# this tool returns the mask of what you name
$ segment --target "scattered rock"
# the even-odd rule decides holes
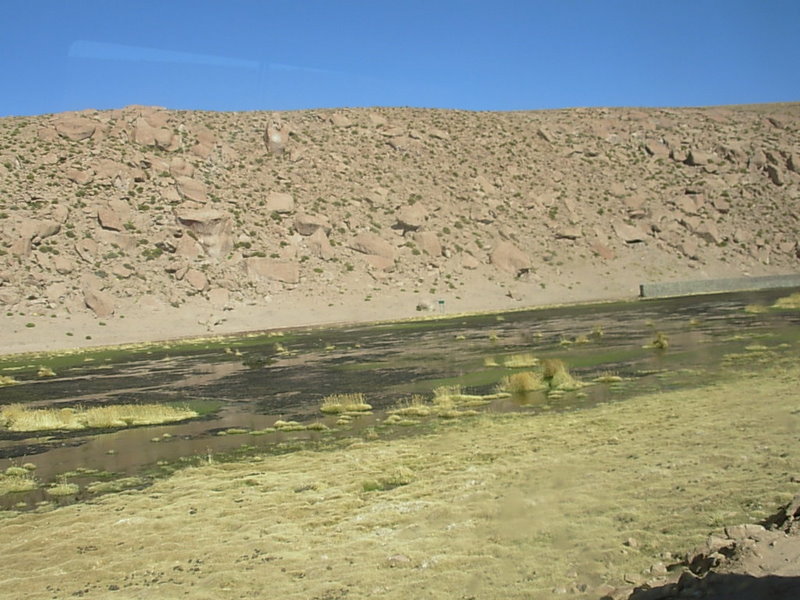
[[[334,251],[323,228],[319,227],[309,236],[307,242],[309,249],[314,256],[326,260],[331,259],[334,255]]]
[[[777,165],[771,164],[766,164],[766,171],[769,178],[775,186],[783,186],[785,182],[785,176],[782,171]]]
[[[422,232],[417,232],[414,236],[414,241],[422,252],[432,257],[440,257],[444,251],[438,235],[434,232],[430,231],[424,231]]]
[[[207,277],[203,272],[196,269],[189,269],[184,276],[184,280],[197,291],[202,292],[208,289],[209,285]]]
[[[122,231],[124,227],[123,223],[118,213],[113,210],[108,206],[98,208],[97,213],[97,217],[100,225],[105,229],[116,231]]]

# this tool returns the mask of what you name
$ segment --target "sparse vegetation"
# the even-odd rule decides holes
[[[199,415],[190,408],[156,404],[111,405],[85,408],[61,408],[33,409],[20,404],[13,404],[0,407],[0,424],[11,431],[78,430],[90,428],[120,428],[141,425],[148,425],[174,422],[189,419]]]

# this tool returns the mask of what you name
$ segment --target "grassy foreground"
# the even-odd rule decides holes
[[[654,394],[573,413],[537,415],[487,415],[441,424],[437,432],[418,437],[353,443],[343,448],[254,458],[245,462],[207,465],[181,471],[146,490],[109,495],[88,504],[71,505],[43,514],[22,514],[0,522],[1,598],[39,599],[77,595],[87,598],[294,598],[298,599],[373,598],[597,598],[601,584],[623,585],[623,578],[644,579],[643,571],[664,558],[664,552],[687,550],[720,526],[761,519],[797,491],[800,459],[795,451],[800,425],[799,369],[749,376],[697,390]]]

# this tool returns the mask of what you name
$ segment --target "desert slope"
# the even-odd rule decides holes
[[[688,109],[584,109],[500,113],[390,108],[238,113],[187,112],[148,107],[0,119],[0,305],[3,309],[2,351],[101,343],[326,322],[406,317],[428,308],[450,312],[512,308],[537,304],[634,296],[641,281],[797,272],[800,165],[800,104]]]

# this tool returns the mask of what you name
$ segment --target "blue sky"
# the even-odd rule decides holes
[[[517,110],[588,106],[691,106],[800,100],[800,0],[188,0],[3,0],[4,26],[0,42],[0,115],[21,115],[142,104],[201,110],[277,110],[348,106],[408,106],[492,110]]]

